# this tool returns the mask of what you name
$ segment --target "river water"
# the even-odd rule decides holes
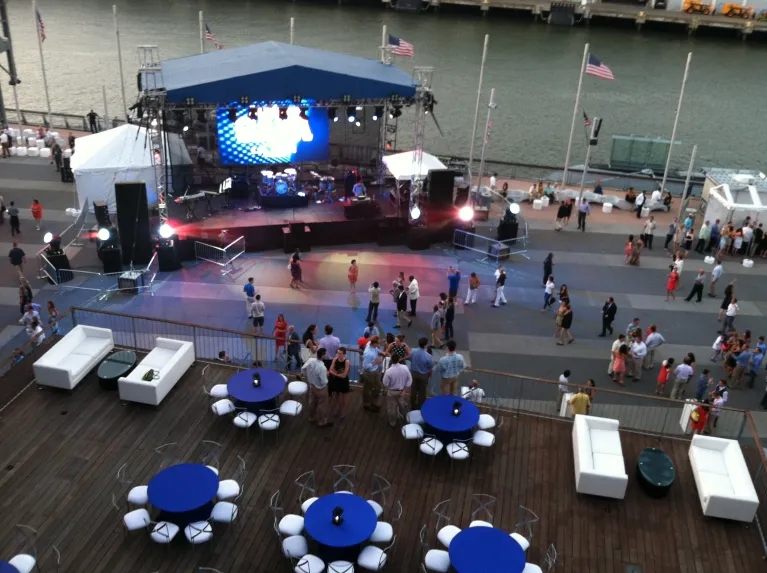
[[[410,71],[413,65],[435,66],[434,89],[438,103],[435,114],[444,132],[444,137],[429,123],[425,147],[430,152],[468,155],[484,34],[492,36],[485,74],[484,102],[495,87],[498,106],[493,118],[487,156],[494,159],[559,165],[563,163],[584,43],[591,42],[591,51],[614,71],[616,82],[585,76],[582,105],[587,114],[604,117],[604,127],[593,161],[608,160],[611,134],[628,134],[669,137],[688,51],[694,53],[677,138],[681,142],[672,164],[685,167],[693,144],[699,145],[697,166],[762,168],[767,139],[763,102],[767,91],[764,44],[744,42],[731,38],[689,37],[682,33],[638,32],[630,28],[591,27],[555,28],[523,18],[511,19],[497,12],[483,18],[476,12],[400,14],[382,8],[279,1],[218,0],[214,2],[183,0],[133,0],[120,6],[120,27],[128,106],[135,100],[136,45],[158,44],[162,59],[199,52],[198,10],[204,10],[206,20],[219,41],[228,47],[269,40],[289,42],[289,18],[296,17],[296,44],[376,58],[383,26],[415,45],[415,59],[397,58],[396,64]],[[103,115],[101,87],[106,85],[110,116],[118,115],[121,103],[111,0],[40,0],[39,8],[46,25],[45,57],[52,111],[86,113],[91,107]],[[9,0],[11,26],[21,84],[19,92],[21,108],[44,110],[45,105],[33,16],[29,0]],[[572,163],[581,162],[586,149],[581,119]],[[410,139],[410,128],[400,124],[400,147]],[[479,146],[487,109],[482,105],[477,140]],[[14,105],[7,82],[2,81],[6,106]]]

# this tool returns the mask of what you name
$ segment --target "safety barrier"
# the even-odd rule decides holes
[[[233,264],[235,260],[245,253],[245,238],[242,236],[233,241],[225,247],[220,247],[197,241],[195,241],[195,255],[196,259],[206,261],[222,267],[221,275],[227,275],[234,270]]]
[[[72,247],[79,247],[83,245],[82,240],[84,234],[88,228],[96,223],[95,216],[91,214],[89,200],[86,199],[84,204],[73,223],[58,235],[60,241],[61,247],[65,254],[69,255]],[[57,274],[50,270],[56,270],[44,254],[49,247],[45,245],[37,252],[36,256],[38,268],[38,273],[37,278],[43,280],[49,280],[54,284],[58,284]]]
[[[148,291],[152,295],[152,287],[159,269],[159,263],[157,253],[155,252],[146,267],[119,271],[110,273],[103,273],[78,269],[55,269],[44,254],[40,255],[46,266],[46,275],[53,284],[57,284],[62,292],[67,289],[90,291],[98,295],[107,296],[115,293],[122,292],[137,294]],[[68,277],[63,277],[64,273],[68,273]]]
[[[453,245],[456,250],[468,250],[483,255],[482,261],[491,261],[497,264],[502,260],[508,259],[511,255],[521,255],[528,259],[526,253],[528,249],[529,236],[526,222],[524,222],[524,232],[523,236],[511,239],[501,241],[459,229],[455,229],[453,239]]]

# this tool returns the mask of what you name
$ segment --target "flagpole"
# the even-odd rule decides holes
[[[483,80],[484,69],[489,45],[489,34],[486,34],[484,41],[483,52],[480,71],[477,94],[475,109],[474,120],[470,145],[469,160],[469,170],[472,169],[476,134],[479,112]]]
[[[36,4],[36,0],[32,0],[33,19],[35,23],[41,64],[41,68],[44,88],[47,108],[48,120],[48,127],[52,127],[52,118],[49,94],[46,73],[42,43],[42,39],[40,33],[40,24],[37,16],[38,14]]]
[[[200,54],[205,53],[205,46],[204,41],[205,37],[204,30],[204,22],[203,11],[199,11],[198,15],[199,25]]]
[[[388,38],[387,31],[387,27],[385,23],[382,27],[382,32],[381,49],[380,47],[381,52],[380,57],[382,63],[388,63],[386,56],[386,48],[388,44],[387,40]]]
[[[491,87],[490,97],[488,105],[487,122],[485,127],[483,143],[481,153],[477,193],[481,192],[481,185],[484,171],[485,159],[485,152],[488,141],[492,110],[495,108],[494,95],[495,89]]]
[[[661,191],[664,193],[670,164],[672,152],[677,130],[678,122],[680,115],[687,80],[692,56],[692,52],[689,52],[687,59],[683,78],[676,112],[672,130],[671,139],[662,181],[661,186]],[[683,190],[683,197],[686,190]]]
[[[104,107],[104,125],[106,129],[109,129],[109,116],[105,85],[102,85],[102,95]]]
[[[577,90],[574,110],[572,118],[571,127],[566,154],[563,175],[563,179],[562,186],[566,186],[573,139],[575,128],[577,115],[580,107],[580,102],[583,79],[588,57],[589,49],[589,44],[585,43],[584,49]]]
[[[128,121],[128,113],[125,92],[125,87],[123,69],[120,38],[117,15],[117,5],[113,5],[113,19],[115,31],[118,56],[118,64],[121,83],[122,105],[123,103],[124,118]]]
[[[290,21],[290,44],[293,45],[294,43],[294,26],[295,18],[291,16]]]
[[[692,174],[697,153],[697,145],[694,145],[691,155],[686,178],[680,201],[678,213],[677,218],[677,222],[682,221],[682,215],[683,209],[686,205],[689,200],[685,201],[685,196],[691,180]]]

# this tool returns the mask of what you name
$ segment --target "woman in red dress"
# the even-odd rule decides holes
[[[276,338],[276,348],[277,356],[286,351],[286,342],[288,325],[284,318],[284,314],[279,314],[275,323],[273,334]]]
[[[675,266],[672,265],[670,268],[670,272],[668,275],[667,289],[666,298],[667,303],[669,299],[669,295],[675,300],[675,291],[678,287],[679,281],[679,275],[677,271]]]
[[[694,434],[703,434],[709,414],[709,407],[710,401],[707,399],[696,407],[691,414],[690,424]]]
[[[634,248],[634,236],[629,234],[626,244],[624,245],[624,249],[625,259],[624,264],[628,264]]]
[[[358,280],[359,269],[357,265],[356,260],[352,260],[350,266],[348,270],[348,280],[350,284],[350,291],[352,294],[356,293],[356,283]]]

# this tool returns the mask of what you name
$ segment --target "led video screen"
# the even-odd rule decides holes
[[[221,108],[217,110],[217,126],[220,163],[226,165],[244,165],[323,161],[329,158],[329,122],[326,109],[320,108],[309,108],[306,112],[306,119],[302,117],[299,107],[290,105],[284,118],[280,118],[279,106],[257,108],[257,119],[250,119],[248,107],[237,107],[237,120],[231,121],[229,117],[229,109]]]

